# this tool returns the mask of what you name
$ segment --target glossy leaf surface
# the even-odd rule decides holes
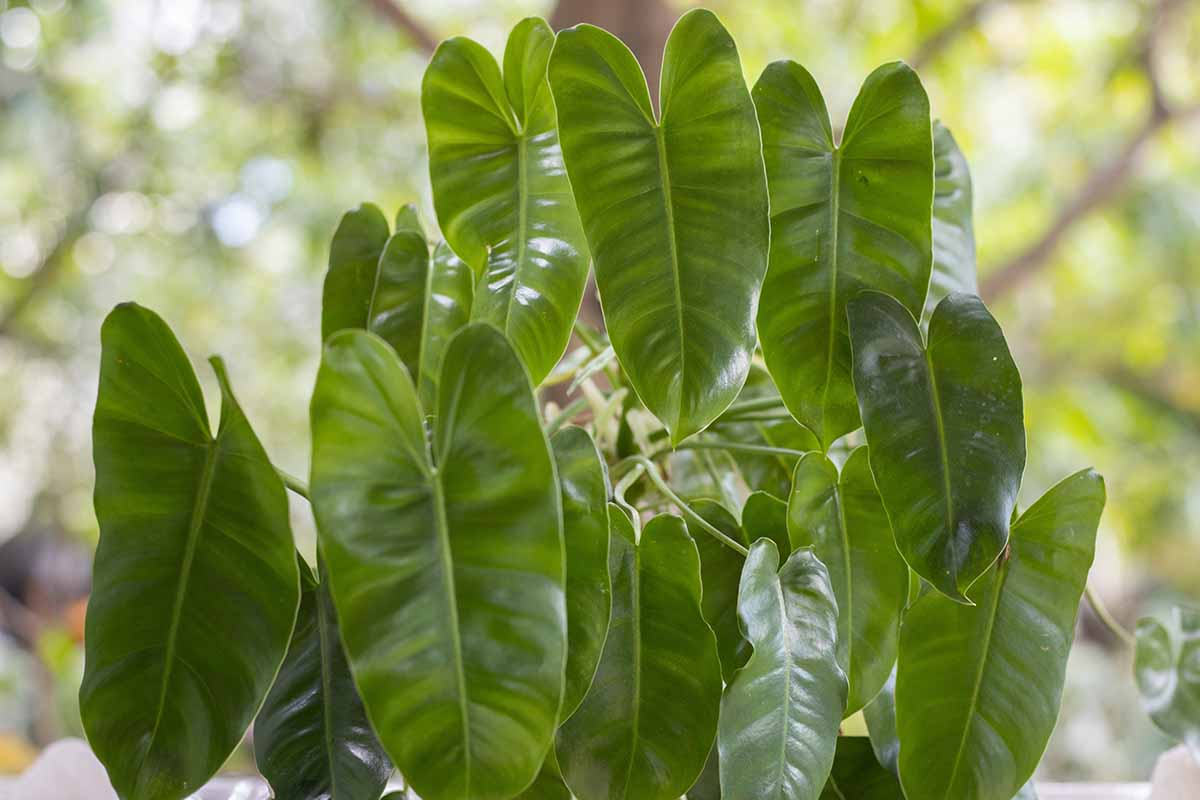
[[[537,383],[549,372],[565,350],[582,296],[588,268],[586,244],[564,167],[555,126],[554,107],[545,75],[555,35],[544,21],[529,17],[514,27],[505,51],[503,76],[493,56],[477,42],[457,36],[442,43],[434,54],[422,84],[422,103],[429,146],[430,172],[437,215],[447,241],[480,277],[472,319],[489,322],[506,333]]]
[[[493,327],[481,325],[466,328],[452,339],[444,356],[431,457],[426,448],[422,411],[411,380],[393,351],[373,334],[350,330],[327,341],[312,403],[313,448],[312,501],[347,654],[371,722],[392,759],[416,792],[427,800],[511,797],[534,781],[551,742],[562,694],[566,631],[560,497],[551,456],[526,373],[508,342]]]
[[[882,765],[898,776],[899,772],[899,742],[896,726],[895,698],[896,670],[894,666],[886,682],[877,694],[863,709],[864,717],[868,728],[869,738],[877,760]]]
[[[120,304],[109,314],[101,330],[102,356],[92,440],[96,471],[95,506],[100,532],[86,622],[86,664],[79,696],[86,736],[120,797],[132,800],[180,798],[199,788],[218,769],[239,742],[268,691],[286,651],[299,600],[299,584],[284,487],[234,397],[220,360],[212,359],[222,393],[220,424],[212,436],[201,388],[184,351],[166,324],[155,313],[134,304]]]
[[[702,616],[699,557],[681,519],[659,515],[645,526],[640,544],[634,544],[632,524],[624,513],[614,511],[610,558],[613,592],[613,618],[595,679],[581,706],[559,731],[556,751],[565,782],[580,800],[675,800],[693,785],[702,770],[716,732],[721,690],[720,666],[715,638]]]
[[[1105,500],[1104,483],[1097,473],[1086,469],[1060,482],[1029,508],[1014,524],[1009,555],[992,568],[969,592],[974,606],[959,604],[933,591],[922,596],[906,613],[902,627],[896,690],[900,777],[909,800],[1011,800],[1031,776],[1042,755],[1058,715],[1068,653],[1073,639],[1079,603],[1093,558],[1096,531]]]
[[[254,723],[255,763],[272,788],[273,796],[290,800],[376,800],[383,791],[393,768],[371,727],[353,681],[341,643],[335,611],[327,587],[318,584],[306,565],[301,566],[302,595],[299,613],[284,663]]]
[[[838,658],[849,679],[849,691],[845,717],[857,711],[875,696],[886,680],[896,660],[900,616],[908,594],[908,569],[895,547],[891,529],[872,476],[865,446],[853,451],[839,475],[836,465],[820,453],[809,453],[797,464],[788,509],[788,530],[794,548],[811,547],[827,569],[838,604]]]
[[[788,506],[786,502],[766,492],[756,491],[748,497],[742,509],[742,529],[746,542],[754,542],[761,538],[768,538],[775,542],[781,559],[786,560],[792,549],[788,531]]]
[[[847,692],[846,676],[836,660],[837,632],[837,605],[827,571],[810,548],[795,551],[780,569],[777,548],[770,539],[759,539],[752,547],[742,576],[738,612],[743,634],[754,648],[751,657],[726,688],[721,705],[719,743],[722,796],[730,798],[769,798],[773,800],[814,800],[819,797],[830,772]]]
[[[1200,610],[1194,608],[1174,607],[1167,625],[1152,618],[1143,618],[1137,625],[1134,669],[1143,707],[1157,727],[1189,748],[1195,758],[1200,761]]]
[[[1026,459],[1021,380],[998,324],[977,296],[954,293],[941,302],[931,318],[926,347],[914,316],[896,300],[877,292],[865,292],[847,306],[853,343],[855,384],[870,452],[870,465],[890,520],[898,548],[911,569],[947,596],[965,602],[965,590],[996,560],[1008,540],[1009,526]]]
[[[323,341],[337,331],[348,328],[366,328],[369,319],[371,299],[374,289],[380,257],[389,238],[388,221],[378,207],[369,203],[363,203],[343,216],[333,236],[327,272],[323,285],[321,335]]]
[[[935,187],[932,214],[933,252],[933,266],[923,317],[927,321],[940,301],[955,291],[977,294],[976,255],[973,219],[973,195],[971,178],[967,162],[950,131],[939,121],[934,121],[933,128]]]
[[[878,762],[869,740],[860,736],[839,736],[837,740],[836,755],[830,776],[820,796],[820,800],[906,800],[897,777]]]
[[[745,560],[743,556],[690,521],[687,526],[699,552],[703,592],[702,607],[705,619],[716,635],[724,680],[728,682],[736,670],[744,664],[749,652],[749,645],[742,636],[738,620],[738,589]],[[701,498],[691,505],[706,521],[734,540],[745,545],[749,544],[736,518],[718,502]]]
[[[929,282],[932,254],[933,151],[928,97],[915,73],[899,61],[881,66],[866,79],[852,107],[839,143],[835,143],[826,105],[812,76],[796,62],[778,61],[768,66],[754,87],[771,196],[771,254],[757,325],[767,366],[791,413],[814,433],[826,449],[836,438],[860,426],[852,380],[851,350],[846,327],[846,305],[860,290],[875,289],[892,295],[915,316],[920,316]]]
[[[608,567],[609,530],[608,485],[605,465],[590,435],[581,428],[571,426],[558,431],[551,440],[562,495],[564,545],[566,557],[566,597],[568,628],[568,646],[564,697],[559,719],[567,719],[583,699],[595,673],[608,629],[611,605],[611,591]]]
[[[549,64],[549,79],[557,109],[564,159],[591,251],[599,293],[614,350],[635,391],[649,410],[667,427],[674,443],[704,428],[734,400],[746,379],[755,343],[754,319],[766,266],[769,240],[768,199],[757,123],[734,41],[711,12],[693,9],[680,19],[666,43],[661,84],[661,113],[656,120],[643,74],[633,54],[616,38],[597,27],[582,25],[560,32]]]

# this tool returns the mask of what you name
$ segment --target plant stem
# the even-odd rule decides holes
[[[593,355],[598,354],[604,350],[604,346],[600,342],[597,332],[579,318],[576,318],[573,328],[575,333],[593,353]]]
[[[633,455],[624,459],[614,466],[614,472],[620,470],[624,465],[637,466],[644,468],[649,478],[664,495],[688,517],[708,533],[718,540],[744,557],[749,555],[748,549],[712,525],[678,496],[670,487],[662,476],[657,467],[649,458],[641,455]]]
[[[807,452],[794,449],[762,445],[747,444],[715,439],[711,440],[685,442],[677,446],[676,450],[686,450],[713,449],[754,454],[800,457],[804,456]]]
[[[721,416],[723,418],[734,416],[749,412],[782,409],[783,407],[781,400],[777,397],[765,397],[735,402],[729,406]]]
[[[1102,625],[1127,646],[1134,647],[1136,643],[1136,638],[1124,626],[1119,623],[1094,592],[1090,585],[1085,585],[1084,594],[1095,615]]]
[[[635,543],[640,542],[641,520],[637,508],[626,500],[625,493],[642,475],[644,468],[641,464],[635,464],[633,469],[616,483],[613,492],[614,502],[628,512],[634,529],[635,537]]]
[[[562,409],[559,413],[548,422],[546,426],[546,435],[549,436],[553,434],[580,412],[584,410],[588,407],[588,401],[586,397],[580,397],[575,400]]]
[[[307,500],[310,500],[309,491],[307,486],[303,481],[278,467],[274,467],[275,471],[283,481],[286,488],[291,491]]]

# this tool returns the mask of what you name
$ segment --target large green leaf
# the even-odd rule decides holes
[[[870,742],[865,736],[838,736],[836,754],[831,773],[819,800],[906,800],[897,777],[878,762]]]
[[[971,178],[967,162],[950,131],[939,121],[935,121],[933,127],[935,186],[932,213],[933,251],[933,266],[923,317],[927,321],[940,301],[951,293],[958,292],[977,293],[976,258],[973,219],[973,198]]]
[[[1083,470],[1054,486],[1014,522],[1009,551],[969,592],[974,607],[958,603],[935,592],[926,593],[906,612],[902,627],[895,700],[900,747],[900,776],[909,800],[1011,800],[1036,768],[1058,715],[1068,653],[1074,635],[1078,606],[1093,558],[1096,531],[1105,500],[1103,480],[1092,470]]]
[[[845,717],[861,709],[883,686],[896,659],[901,612],[907,599],[908,569],[896,549],[890,526],[871,473],[865,446],[853,451],[839,475],[836,466],[820,453],[809,453],[797,464],[788,509],[788,530],[794,548],[811,546],[826,567],[838,602],[838,657],[850,683]]]
[[[323,287],[321,333],[323,341],[338,330],[349,328],[366,328],[370,317],[371,300],[375,285],[380,257],[389,238],[388,221],[376,205],[364,203],[343,215],[332,239],[328,268]]]
[[[1152,618],[1139,620],[1136,631],[1135,675],[1145,711],[1160,729],[1188,747],[1196,759],[1200,761],[1200,609],[1175,607],[1167,626]]]
[[[259,770],[269,783],[275,797],[291,800],[376,800],[383,791],[393,768],[370,726],[352,678],[341,643],[336,614],[327,586],[319,584],[305,564],[301,566],[302,591],[300,609],[285,661],[254,723],[254,753]]]
[[[750,542],[756,541],[760,538],[768,538],[775,542],[781,557],[786,560],[792,549],[788,531],[788,507],[786,502],[766,492],[757,491],[749,495],[741,511],[741,524],[745,541]]]
[[[719,740],[721,793],[724,797],[784,800],[814,800],[819,797],[833,762],[836,741],[846,699],[847,679],[836,658],[838,609],[827,571],[811,549],[795,550],[780,569],[778,551],[773,541],[762,538],[753,544],[743,570],[738,602],[738,615],[744,636],[754,648],[751,657],[726,688],[721,704]]]
[[[185,354],[167,325],[155,313],[134,304],[121,304],[110,313],[101,330],[102,355],[93,433],[96,480],[94,500],[100,532],[86,623],[86,660],[80,695],[82,721],[93,750],[104,765],[119,796],[127,800],[174,800],[195,791],[220,767],[242,737],[266,695],[285,655],[299,600],[299,584],[284,487],[234,397],[219,359],[212,360],[222,393],[220,424],[213,437],[199,383]]]
[[[551,439],[562,496],[564,542],[566,558],[566,597],[568,628],[568,649],[565,676],[565,692],[559,719],[567,719],[583,699],[596,671],[609,623],[611,604],[611,591],[608,567],[609,532],[608,483],[605,465],[591,437],[581,428],[570,426],[560,430]]]
[[[442,43],[433,56],[422,83],[422,105],[427,133],[434,204],[446,240],[480,276],[472,318],[492,323],[506,333],[537,383],[548,374],[566,348],[585,285],[588,263],[586,245],[562,160],[555,124],[554,106],[546,79],[546,68],[555,36],[543,19],[528,18],[514,27],[505,51],[503,76],[492,54],[472,40],[457,36]]]
[[[828,448],[836,438],[860,426],[851,375],[851,351],[846,329],[846,304],[862,289],[876,289],[892,295],[916,317],[921,313],[930,277],[932,253],[933,148],[928,98],[916,74],[901,62],[882,65],[867,77],[851,109],[840,142],[835,142],[825,103],[812,76],[796,62],[780,61],[768,66],[753,89],[762,129],[763,152],[769,179],[772,229],[770,261],[757,322],[766,364],[789,410]]]
[[[427,800],[509,798],[533,782],[551,742],[562,695],[566,629],[560,499],[551,456],[525,369],[501,334],[488,325],[472,325],[452,338],[443,361],[431,456],[427,450],[421,408],[409,375],[391,349],[375,335],[357,330],[340,333],[326,342],[312,403],[312,501],[346,651],[371,722],[392,759],[416,792]]]
[[[865,292],[848,305],[856,389],[870,451],[870,465],[891,523],[898,549],[913,570],[945,595],[966,603],[965,591],[996,560],[1008,539],[1010,522],[1026,458],[1021,380],[998,324],[977,296],[953,293],[939,304],[930,321],[927,347],[912,314],[896,300],[879,292]]]
[[[747,376],[755,343],[754,318],[766,265],[769,240],[768,198],[757,123],[734,41],[711,12],[695,9],[679,19],[666,44],[662,73],[660,115],[656,120],[643,74],[633,54],[613,35],[584,24],[559,33],[549,65],[549,79],[557,108],[564,159],[593,258],[598,289],[614,351],[639,397],[667,428],[674,444],[708,425],[735,399]]]
[[[470,268],[444,242],[440,242],[434,248],[430,272],[425,288],[425,299],[421,327],[421,345],[417,371],[411,373],[417,381],[420,402],[427,411],[432,410],[436,403],[438,383],[445,351],[452,337],[468,323],[473,300]]]
[[[703,589],[702,608],[706,620],[716,636],[724,680],[729,681],[736,670],[744,664],[749,654],[749,645],[741,634],[738,621],[738,591],[744,560],[743,556],[690,521],[688,527],[700,557],[701,579]],[[736,518],[717,501],[701,499],[692,503],[692,507],[710,524],[732,539],[745,545],[749,544]]]
[[[559,730],[556,749],[565,782],[580,800],[676,800],[696,781],[704,766],[716,732],[721,690],[720,666],[715,638],[702,616],[699,557],[681,519],[662,515],[648,522],[637,544],[629,517],[614,509],[610,557],[613,593],[612,622],[596,676],[580,708]]]

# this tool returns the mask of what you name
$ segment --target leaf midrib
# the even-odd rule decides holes
[[[932,344],[928,344],[922,350],[929,382],[933,415],[934,415],[945,498],[945,513],[948,539],[954,561],[954,569],[953,580],[957,591],[959,558],[957,551],[957,541],[955,535],[953,513],[953,492],[949,469],[949,460],[944,421],[936,375],[931,355]]]
[[[321,675],[323,730],[324,749],[329,770],[331,798],[338,798],[337,779],[336,760],[334,756],[333,725],[333,715],[330,678],[331,668],[331,651],[327,619],[320,587],[315,590],[314,597],[316,602],[318,635],[319,658]]]
[[[825,380],[822,387],[821,410],[821,431],[818,437],[822,447],[827,448],[830,443],[826,441],[826,419],[829,391],[832,379],[834,356],[834,344],[837,331],[838,263],[838,246],[840,210],[840,172],[842,160],[841,155],[843,143],[841,147],[835,147],[831,153],[830,246],[829,322]]]
[[[528,183],[528,159],[527,152],[528,142],[526,131],[522,128],[515,130],[515,137],[517,156],[517,171],[518,175],[517,188],[518,221],[517,226],[517,245],[512,280],[509,285],[504,317],[504,330],[506,337],[511,335],[510,324],[512,308],[519,283],[518,278],[524,268],[527,248],[527,235],[528,215],[527,206],[529,194]]]
[[[652,123],[655,137],[666,224],[667,228],[675,304],[675,312],[679,349],[678,391],[674,419],[676,430],[671,431],[672,436],[677,435],[683,413],[686,367],[686,359],[682,291],[678,252],[677,233],[675,223],[671,185],[665,140],[665,131],[663,122]]]
[[[180,576],[172,608],[172,613],[167,632],[163,675],[161,681],[154,722],[149,741],[141,762],[143,766],[153,749],[164,712],[168,689],[172,675],[182,611],[199,536],[207,510],[213,480],[216,470],[219,442],[211,439],[205,447],[205,458],[190,519],[183,559],[180,568]]]

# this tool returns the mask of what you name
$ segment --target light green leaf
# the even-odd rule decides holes
[[[565,689],[560,719],[566,719],[574,712],[586,693],[595,673],[608,629],[611,606],[611,590],[608,569],[609,530],[608,483],[605,465],[591,437],[581,428],[570,426],[559,430],[551,439],[562,496],[564,542],[566,557],[566,597],[568,628],[568,649],[565,676]]]
[[[788,531],[787,515],[788,507],[786,502],[766,492],[756,491],[747,498],[741,513],[741,524],[745,541],[752,542],[762,538],[768,538],[775,542],[781,557],[786,560],[792,549]]]
[[[752,546],[743,571],[738,602],[738,614],[743,634],[753,647],[753,654],[727,687],[721,703],[719,740],[721,789],[724,797],[782,800],[814,800],[819,797],[833,763],[836,740],[846,700],[847,680],[836,658],[838,609],[827,571],[811,549],[795,550],[781,568],[775,542],[761,538]]]
[[[1158,728],[1189,748],[1195,758],[1200,762],[1200,609],[1175,607],[1167,625],[1152,618],[1143,618],[1137,624],[1134,670],[1144,709]]]
[[[560,498],[550,451],[525,370],[504,337],[488,325],[471,325],[452,338],[444,357],[431,455],[422,425],[423,413],[408,373],[390,348],[373,334],[349,330],[327,341],[312,402],[312,501],[347,654],[370,719],[392,760],[416,792],[427,800],[510,798],[534,780],[551,743],[562,696],[566,648],[566,620]]]
[[[375,800],[383,791],[393,768],[368,721],[341,644],[336,614],[327,586],[319,585],[307,566],[301,565],[302,591],[300,609],[284,663],[254,723],[254,752],[259,771],[269,781],[274,797],[301,800]]]
[[[738,590],[745,557],[689,521],[688,528],[699,554],[703,592],[702,606],[704,617],[716,636],[724,680],[729,681],[736,670],[744,664],[749,654],[749,645],[741,634],[738,621]],[[745,545],[749,544],[736,518],[721,504],[713,500],[701,499],[693,502],[692,507],[710,524],[734,540]]]
[[[389,238],[388,221],[376,205],[364,203],[343,215],[332,240],[328,269],[323,285],[321,334],[323,341],[337,331],[348,328],[366,328],[369,320],[371,300],[374,289],[380,257]]]
[[[536,383],[548,374],[565,350],[582,297],[588,268],[586,244],[565,171],[555,126],[555,112],[545,74],[555,36],[543,19],[527,18],[514,27],[504,54],[504,75],[489,51],[470,39],[455,37],[439,45],[422,83],[422,106],[426,125],[434,203],[445,238],[480,277],[471,318],[493,324],[507,334]]]
[[[832,771],[819,800],[906,800],[901,786],[895,775],[878,762],[869,740],[860,736],[839,736]]]
[[[852,453],[839,475],[836,466],[820,453],[809,453],[797,463],[788,510],[788,529],[793,548],[811,547],[826,566],[838,603],[838,658],[849,679],[848,701],[844,716],[852,715],[870,701],[885,683],[897,656],[900,615],[907,599],[908,569],[896,549],[890,526],[869,467],[867,449],[861,446]]]
[[[560,32],[549,63],[549,78],[557,108],[564,159],[589,244],[608,330],[617,357],[642,402],[668,428],[673,444],[706,427],[735,399],[746,379],[755,345],[754,317],[766,265],[769,236],[768,199],[757,124],[734,41],[710,11],[693,9],[679,20],[667,41],[662,72],[660,114],[656,121],[644,75],[630,50],[610,33],[586,24]]]
[[[768,66],[754,88],[771,196],[771,260],[757,322],[766,364],[790,412],[813,432],[826,450],[838,437],[860,426],[852,381],[851,350],[846,328],[846,305],[860,290],[875,289],[891,294],[916,317],[921,313],[930,279],[932,252],[933,149],[928,98],[916,74],[899,61],[881,66],[866,79],[852,107],[839,143],[835,143],[825,103],[812,76],[796,62],[780,61]]]
[[[556,749],[565,782],[580,800],[675,800],[693,785],[702,770],[716,731],[721,691],[720,665],[715,637],[702,617],[699,557],[681,519],[659,515],[647,524],[637,545],[629,517],[614,508],[610,558],[613,593],[612,622],[596,676],[580,708],[559,730]]]
[[[1084,470],[1060,482],[1029,508],[1013,526],[1009,552],[973,586],[968,596],[976,605],[963,605],[932,591],[922,596],[906,613],[902,627],[895,700],[900,746],[900,775],[908,800],[1010,800],[1031,776],[1042,755],[1058,715],[1068,653],[1074,636],[1078,607],[1093,558],[1096,531],[1105,500],[1103,479],[1092,470]]]
[[[103,323],[99,387],[93,426],[93,451],[96,469],[95,508],[100,530],[86,623],[85,662],[79,705],[90,745],[106,768],[117,794],[126,800],[167,800],[192,793],[219,769],[242,737],[268,691],[285,654],[299,602],[299,583],[284,487],[234,397],[219,358],[211,359],[222,393],[220,424],[213,437],[199,383],[185,354],[167,325],[148,309],[129,303],[117,306]]]
[[[976,258],[973,219],[973,196],[971,178],[967,162],[949,130],[938,120],[933,125],[935,188],[932,212],[933,252],[933,268],[922,320],[927,322],[939,302],[948,295],[956,292],[977,293]]]
[[[402,206],[397,212],[395,220],[395,233],[402,233],[406,232],[420,234],[423,238],[425,235],[425,231],[420,219],[420,216],[415,204],[409,203]]]
[[[939,304],[930,321],[927,347],[912,314],[896,300],[879,292],[864,292],[847,306],[853,344],[855,385],[870,449],[870,464],[895,536],[896,545],[910,567],[943,594],[966,603],[965,591],[996,560],[1008,540],[1010,520],[1026,459],[1021,380],[998,324],[977,296],[953,293]]]

